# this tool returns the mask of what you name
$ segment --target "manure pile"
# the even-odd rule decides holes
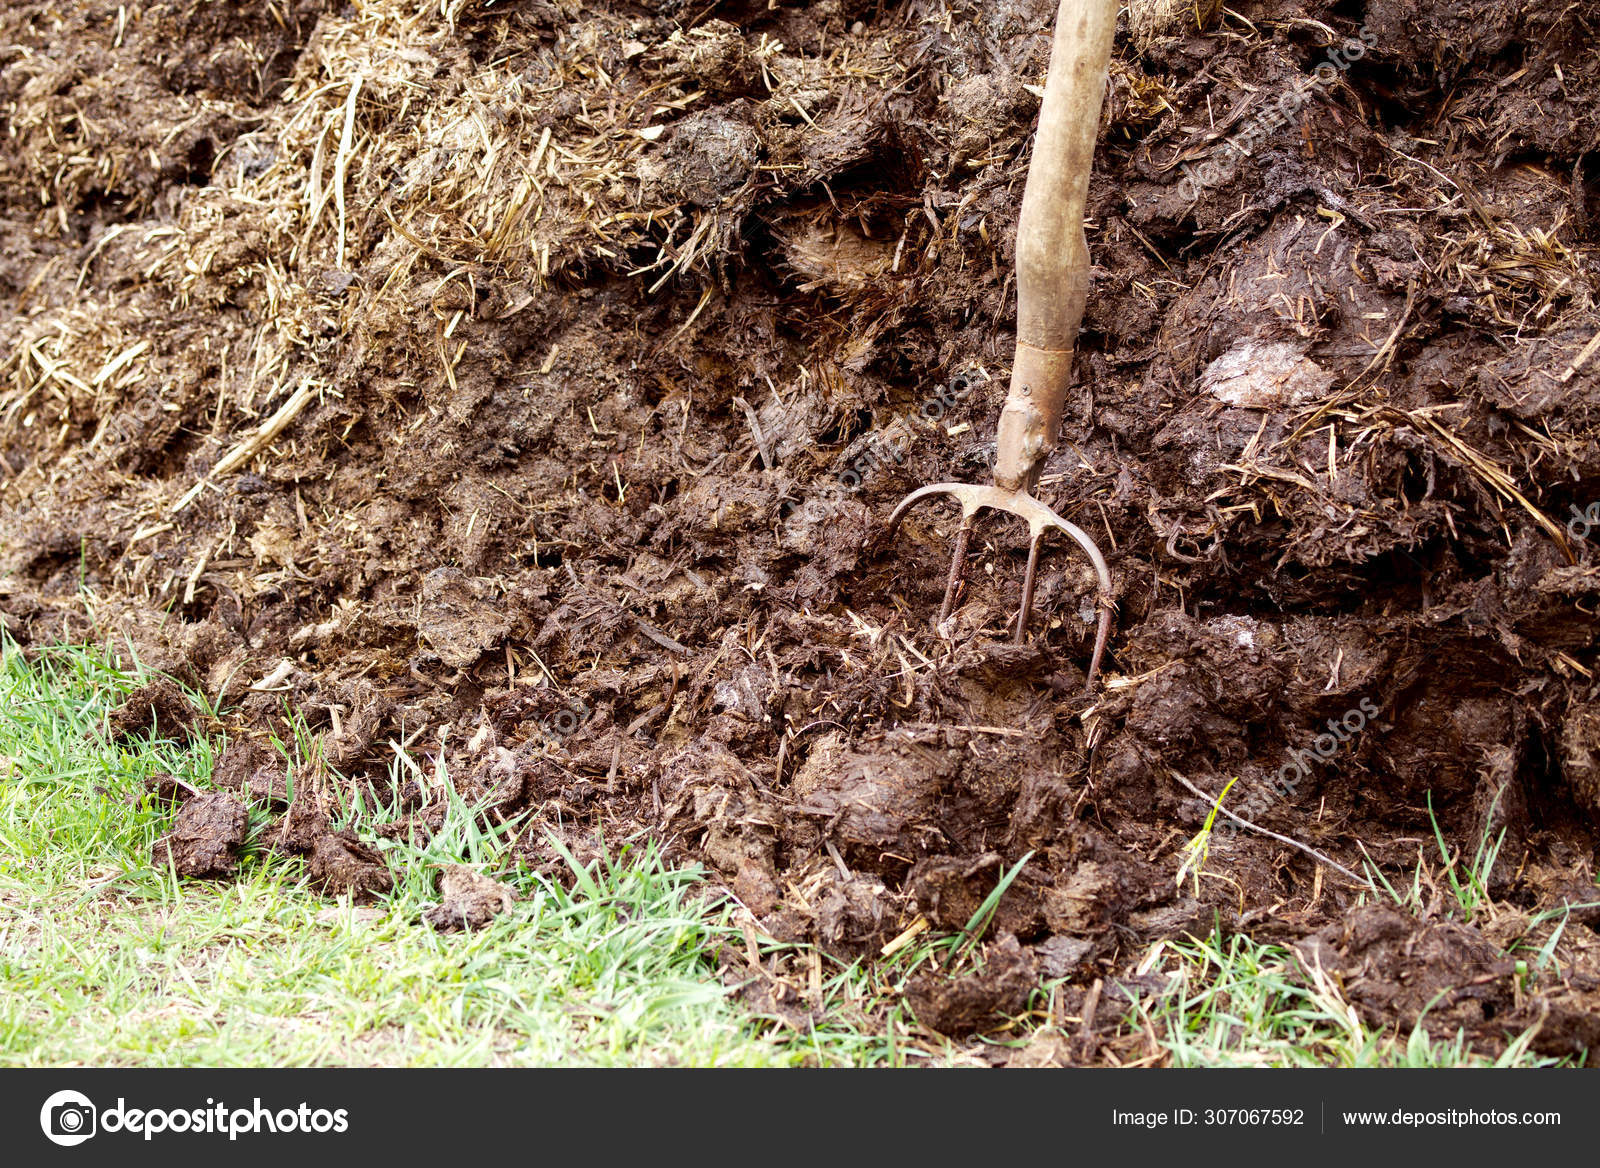
[[[753,929],[847,957],[872,954],[917,923],[961,929],[1004,872],[1033,853],[999,907],[982,972],[907,986],[920,1020],[950,1035],[993,1027],[1044,977],[1071,977],[1058,1008],[1090,1015],[1071,1058],[1145,1050],[1117,1025],[1151,943],[1218,925],[1289,945],[1333,975],[1368,1025],[1427,1023],[1491,1051],[1543,1016],[1535,1050],[1568,1055],[1600,1043],[1594,907],[1575,911],[1536,994],[1524,993],[1512,949],[1549,936],[1548,910],[1592,900],[1599,793],[1600,271],[1600,2],[1134,4],[1119,30],[1088,213],[1094,276],[1063,437],[1039,493],[1105,547],[1117,582],[1116,626],[1100,693],[1081,696],[1094,623],[1094,574],[1064,545],[1044,561],[1031,644],[1009,645],[1024,550],[1013,529],[979,524],[967,592],[947,628],[934,629],[954,515],[926,508],[890,543],[881,520],[917,484],[986,477],[1014,334],[1013,238],[1055,5],[1046,0],[757,2],[12,0],[0,17],[0,626],[22,646],[105,639],[222,703],[232,744],[214,777],[274,809],[333,894],[382,888],[381,852],[328,828],[333,782],[401,799],[400,833],[439,826],[441,772],[493,822],[517,819],[519,857],[559,877],[552,832],[580,859],[645,831],[732,891]],[[1271,832],[1218,833],[1199,878],[1174,879],[1213,797],[1237,778],[1224,806]],[[285,710],[305,720],[324,767],[287,808]],[[1485,840],[1501,844],[1482,912],[1456,922],[1451,890]],[[800,1016],[812,1008],[805,970],[778,961],[747,994]],[[196,726],[176,690],[156,685],[122,713],[126,726]],[[1404,913],[1338,869],[1420,891]],[[432,762],[393,790],[395,743]]]

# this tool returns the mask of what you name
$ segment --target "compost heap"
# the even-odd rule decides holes
[[[1600,212],[1600,2],[1135,4],[1121,17],[1089,206],[1093,280],[1067,419],[1040,496],[1101,541],[1116,577],[1116,624],[1103,685],[1083,696],[1096,599],[1092,572],[1070,544],[1047,544],[1031,642],[1009,643],[1027,540],[1014,522],[980,522],[967,587],[949,624],[934,628],[956,515],[934,505],[886,533],[893,501],[927,481],[987,479],[1012,343],[1014,233],[1055,9],[1047,0],[780,3],[578,0],[284,0],[267,4],[13,0],[0,17],[0,622],[21,646],[105,640],[221,703],[232,739],[214,779],[285,815],[279,836],[336,896],[385,888],[381,840],[330,830],[329,784],[368,786],[403,814],[386,832],[429,833],[443,817],[442,775],[492,823],[515,823],[517,858],[559,879],[558,839],[582,861],[646,832],[677,862],[701,861],[757,934],[868,956],[910,928],[957,929],[1025,856],[965,977],[914,977],[905,989],[922,1024],[954,1036],[1000,1025],[1046,977],[1069,979],[1053,1008],[1082,1020],[1078,1041],[1039,1057],[1093,1060],[1111,1051],[1151,943],[1219,928],[1291,945],[1310,976],[1334,978],[1367,1026],[1427,1024],[1492,1052],[1542,1018],[1534,1049],[1571,1056],[1600,1041],[1594,933],[1593,876],[1600,756],[1594,613],[1600,595],[1600,370],[1595,221]],[[118,713],[127,728],[209,729],[170,683],[156,683]],[[730,978],[801,1016],[818,1005],[787,963],[738,960]],[[314,735],[320,770],[288,809],[287,711]],[[1214,832],[1202,864],[1187,847],[1232,779],[1224,807],[1277,834]],[[1453,894],[1487,843],[1501,847],[1470,922]],[[1566,922],[1533,992],[1514,963]]]

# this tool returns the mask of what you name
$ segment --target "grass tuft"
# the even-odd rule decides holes
[[[169,827],[172,811],[143,797],[146,779],[162,770],[206,790],[219,742],[142,739],[115,746],[103,734],[104,717],[140,680],[94,650],[54,649],[27,661],[14,647],[0,646],[0,1065],[425,1065],[618,1064],[776,1065],[853,1061],[866,1045],[842,1025],[805,1037],[777,1030],[731,1001],[716,972],[719,949],[744,942],[725,905],[708,896],[697,869],[668,867],[652,846],[625,844],[601,862],[573,866],[570,891],[513,863],[505,830],[484,831],[469,805],[452,795],[443,829],[424,845],[382,841],[398,880],[393,893],[371,909],[327,901],[308,886],[302,864],[247,846],[237,878],[223,883],[183,881],[149,863],[151,845]],[[491,870],[519,894],[514,908],[477,933],[439,934],[418,919],[435,895],[435,865],[466,862]],[[343,824],[368,836],[394,809],[348,805]],[[267,814],[254,808],[252,841],[261,837]],[[307,758],[302,742],[286,749]]]
[[[1391,1067],[1554,1066],[1559,1060],[1537,1057],[1528,1050],[1533,1030],[1511,1043],[1497,1060],[1472,1052],[1463,1033],[1436,1039],[1426,1027],[1426,1016],[1406,1035],[1368,1028],[1331,978],[1313,976],[1308,986],[1291,953],[1280,946],[1259,943],[1242,934],[1223,936],[1218,930],[1202,940],[1160,942],[1141,968],[1162,968],[1171,980],[1168,991],[1134,1004],[1129,1023],[1136,1029],[1152,1029],[1175,1067]]]

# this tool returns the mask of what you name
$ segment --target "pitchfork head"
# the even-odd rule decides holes
[[[950,616],[965,570],[969,541],[977,513],[985,508],[1001,511],[1025,520],[1030,530],[1029,554],[1015,631],[1016,644],[1023,644],[1033,600],[1040,543],[1049,530],[1060,530],[1081,547],[1096,570],[1100,586],[1099,619],[1094,652],[1088,675],[1088,689],[1093,689],[1109,632],[1112,585],[1108,565],[1095,543],[1082,529],[1066,520],[1025,491],[950,482],[924,486],[904,498],[889,516],[888,527],[892,534],[908,510],[919,501],[938,495],[951,495],[961,504],[962,514],[939,620],[942,625]]]

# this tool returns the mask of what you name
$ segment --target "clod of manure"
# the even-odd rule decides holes
[[[464,865],[451,865],[444,868],[440,877],[441,902],[423,911],[423,920],[437,930],[443,932],[476,929],[489,924],[496,916],[512,907],[515,895],[508,886],[483,875]]]

